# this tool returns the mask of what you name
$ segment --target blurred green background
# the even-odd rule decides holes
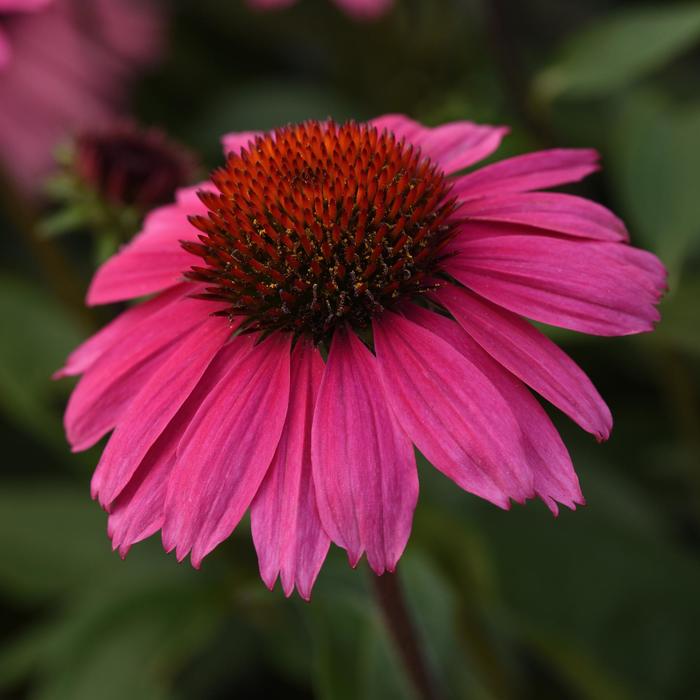
[[[573,457],[589,506],[553,518],[540,502],[503,512],[461,491],[425,464],[419,465],[422,491],[411,540],[399,566],[418,627],[445,699],[668,699],[700,696],[700,3],[598,0],[398,0],[394,12],[375,24],[355,24],[326,0],[305,0],[282,13],[252,13],[238,0],[172,1],[169,54],[156,71],[142,77],[133,101],[134,113],[142,123],[160,125],[214,166],[220,159],[218,137],[225,131],[267,128],[310,117],[362,118],[399,110],[432,125],[461,118],[513,126],[499,157],[544,147],[595,146],[603,155],[604,171],[571,190],[605,203],[627,220],[634,244],[654,250],[669,267],[671,289],[662,306],[663,321],[652,335],[608,340],[558,332],[553,335],[589,373],[614,412],[615,430],[604,446],[555,415]],[[124,563],[110,551],[105,516],[89,497],[88,480],[100,449],[72,456],[62,436],[61,415],[71,383],[48,381],[69,350],[110,316],[84,312],[80,303],[93,267],[89,235],[41,240],[28,214],[0,208],[0,393],[2,461],[0,493],[0,697],[51,700],[285,698],[356,699],[412,698],[411,690],[375,606],[364,561],[354,572],[335,548],[319,578],[311,605],[268,591],[261,582],[246,522],[196,571],[164,554],[157,538],[135,547]]]

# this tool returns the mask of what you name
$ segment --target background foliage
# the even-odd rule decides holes
[[[133,111],[144,123],[161,125],[214,165],[219,159],[218,136],[225,131],[267,128],[308,117],[359,118],[400,110],[431,124],[461,118],[513,125],[500,156],[551,146],[596,146],[603,154],[604,171],[573,190],[598,199],[627,218],[635,244],[653,249],[669,267],[671,291],[662,305],[663,321],[654,335],[606,340],[557,332],[556,337],[592,376],[613,410],[617,424],[610,442],[602,446],[555,416],[573,455],[589,505],[554,519],[539,502],[506,513],[465,494],[424,464],[420,468],[422,494],[408,551],[400,565],[414,614],[446,698],[517,699],[576,698],[600,700],[684,698],[700,696],[700,381],[700,5],[696,2],[585,0],[402,0],[391,15],[377,24],[355,25],[325,0],[307,0],[282,13],[253,14],[238,0],[173,1],[170,54],[156,72],[142,78]],[[40,240],[30,212],[5,191],[0,209],[0,395],[2,459],[0,500],[0,697],[45,700],[268,698],[411,698],[411,691],[370,596],[366,564],[352,571],[339,551],[332,551],[310,605],[266,590],[259,580],[246,524],[196,572],[163,553],[157,540],[137,546],[124,563],[109,550],[104,516],[88,495],[89,475],[100,450],[71,456],[62,436],[61,413],[70,386],[47,379],[74,345],[110,316],[85,312],[80,301],[92,270],[89,236]]]

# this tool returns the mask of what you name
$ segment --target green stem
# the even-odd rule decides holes
[[[419,636],[411,618],[401,583],[397,573],[386,573],[381,576],[371,575],[375,596],[381,610],[390,635],[416,693],[421,700],[438,700],[440,696],[437,691]]]
[[[84,290],[79,277],[63,254],[52,241],[42,239],[37,233],[38,220],[33,207],[28,198],[15,187],[8,175],[0,169],[0,207],[18,233],[24,237],[25,244],[37,262],[42,273],[42,277],[46,280],[58,298],[68,306],[74,314],[90,325],[94,325],[94,316],[84,305]]]

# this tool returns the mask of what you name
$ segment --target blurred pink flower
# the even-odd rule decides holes
[[[665,287],[665,269],[654,255],[629,246],[625,225],[606,208],[576,196],[540,190],[579,180],[598,168],[595,151],[560,149],[519,156],[458,175],[496,150],[506,129],[460,121],[429,129],[403,116],[391,114],[361,125],[311,122],[265,134],[245,133],[226,136],[227,163],[199,188],[181,190],[175,203],[152,212],[141,234],[98,270],[88,293],[88,304],[101,304],[158,294],[124,313],[71,354],[59,376],[83,374],[66,409],[65,426],[74,451],[86,449],[113,430],[93,478],[92,492],[109,514],[109,534],[122,556],[138,541],[161,529],[165,548],[199,566],[203,557],[229,536],[249,508],[262,579],[272,588],[278,575],[288,596],[295,587],[307,599],[331,541],[346,549],[353,567],[364,553],[376,574],[394,569],[407,543],[419,489],[413,445],[438,469],[464,489],[503,508],[539,496],[556,515],[559,503],[571,508],[584,502],[568,451],[530,387],[601,441],[610,435],[610,411],[582,370],[561,349],[522,317],[591,334],[614,336],[650,331],[659,317],[655,307]]]
[[[357,20],[364,21],[376,20],[386,14],[394,4],[394,0],[332,0],[335,4],[349,16]],[[265,10],[280,9],[290,7],[296,4],[298,0],[248,0],[249,5],[254,8],[260,10]]]
[[[161,14],[153,2],[141,0],[48,0],[0,0],[0,164],[27,190],[35,189],[52,164],[52,150],[59,141],[78,129],[98,125],[117,114],[124,101],[128,79],[136,68],[149,64],[160,55],[162,44]]]

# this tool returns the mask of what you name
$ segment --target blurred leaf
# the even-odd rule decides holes
[[[618,192],[624,213],[628,219],[634,242],[652,248],[662,259],[674,275],[678,275],[684,259],[700,242],[700,198],[697,193],[700,182],[700,105],[689,107],[675,107],[657,93],[644,91],[632,95],[624,101],[613,124],[610,139],[610,158],[613,175],[613,184]],[[675,281],[672,277],[671,288]]]
[[[331,117],[339,121],[358,116],[357,111],[347,99],[331,90],[321,88],[311,83],[289,82],[258,82],[246,85],[220,97],[208,110],[205,119],[193,128],[192,139],[200,148],[218,161],[221,157],[221,149],[218,139],[225,134],[233,131],[268,130],[290,123],[300,122],[309,119],[324,119]]]
[[[4,483],[0,492],[0,548],[5,554],[0,560],[0,587],[23,599],[40,599],[86,586],[120,561],[109,552],[111,548],[106,535],[105,516],[90,498],[86,487],[84,493],[73,488],[37,483],[18,485]]]
[[[4,331],[3,341],[0,345],[0,408],[18,425],[30,431],[48,443],[66,449],[57,413],[50,408],[52,398],[63,393],[63,389],[51,381],[51,376],[63,363],[67,355],[83,338],[84,334],[76,322],[63,307],[40,288],[16,279],[3,276],[0,280],[0,322]]]
[[[93,587],[56,617],[39,625],[0,657],[0,685],[16,682],[20,677],[39,676],[38,688],[33,697],[43,700],[114,699],[128,697],[150,699],[172,697],[167,690],[175,668],[194,652],[219,624],[221,606],[204,579],[189,583],[181,577],[174,578],[151,574],[148,578],[131,578],[128,573],[121,579]]]
[[[23,601],[61,600],[53,614],[38,622],[0,653],[0,687],[8,687],[19,680],[37,676],[40,682],[35,697],[44,700],[133,697],[147,700],[170,697],[167,686],[183,658],[191,656],[220,623],[222,604],[229,605],[228,589],[234,581],[219,576],[215,566],[207,576],[164,556],[159,546],[138,548],[124,563],[112,552],[105,530],[105,517],[87,494],[62,486],[4,484],[0,494],[0,546],[5,554],[0,561],[0,589]]]
[[[313,643],[314,663],[314,689],[319,700],[354,700],[359,697],[368,700],[411,700],[415,697],[391,645],[380,614],[372,602],[370,592],[365,587],[367,572],[364,563],[348,577],[346,557],[336,557],[326,564],[329,568],[316,590],[312,604],[308,607],[308,618]]]
[[[580,453],[578,463],[587,465],[583,485],[589,505],[575,513],[563,511],[557,519],[535,504],[505,512],[465,497],[458,512],[468,526],[476,522],[487,540],[497,576],[496,590],[502,601],[499,624],[522,641],[540,663],[546,663],[577,696],[591,699],[632,697],[653,700],[660,697],[683,697],[700,683],[700,671],[691,659],[700,645],[700,612],[694,602],[700,581],[700,564],[666,539],[668,531],[655,524],[654,501],[645,498],[623,478],[608,478],[609,469],[593,469]]]
[[[700,356],[700,279],[696,276],[684,280],[678,289],[674,289],[661,305],[662,321],[654,333],[647,338],[650,343],[665,343],[685,352]]]
[[[578,98],[587,98],[604,96],[660,68],[700,39],[700,6],[694,1],[631,9],[603,19],[594,25],[573,36],[563,48],[561,59],[538,76],[535,82],[535,93],[548,101],[563,95]]]
[[[37,601],[70,594],[80,598],[102,578],[102,585],[124,586],[129,581],[136,584],[153,576],[162,576],[176,580],[202,577],[190,567],[179,565],[163,553],[160,543],[154,540],[134,548],[125,563],[113,552],[107,533],[106,515],[90,497],[87,482],[83,488],[41,482],[16,484],[4,482],[0,491],[0,549],[6,553],[0,560],[0,589],[22,600]]]
[[[455,589],[454,584],[446,579],[428,557],[419,553],[406,552],[399,568],[419,636],[422,640],[429,664],[442,691],[439,696],[456,700],[467,697],[474,699],[495,697],[487,692],[478,680],[475,658],[468,653],[466,644],[459,636],[459,614],[461,589]]]

